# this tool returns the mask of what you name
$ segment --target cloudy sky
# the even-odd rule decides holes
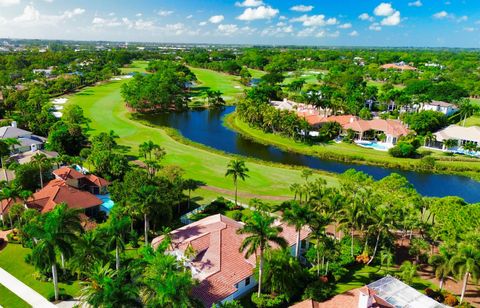
[[[0,37],[15,38],[134,41],[208,43],[279,44],[359,46],[381,46],[480,47],[480,0],[392,0],[388,1],[368,0],[242,0],[235,1],[225,0],[89,0],[0,0]]]

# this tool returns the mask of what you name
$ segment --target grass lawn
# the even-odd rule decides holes
[[[384,82],[372,80],[368,80],[367,83],[368,86],[376,86],[378,89],[380,94],[382,91],[381,87],[385,84]],[[406,87],[403,85],[396,84],[394,85],[393,85],[395,89],[402,89]]]
[[[223,93],[224,100],[228,103],[233,103],[242,96],[244,90],[244,86],[240,82],[240,78],[237,76],[230,75],[213,71],[212,70],[190,67],[190,70],[197,76],[198,82],[198,86],[196,89],[198,93],[195,93],[196,96],[200,96],[208,89],[219,91]]]
[[[250,73],[252,76],[252,78],[260,78],[266,74],[267,74],[267,72],[260,70],[250,68],[248,69]]]
[[[466,119],[465,124],[466,127],[475,126],[480,126],[480,115],[475,115]],[[459,125],[463,125],[463,121],[461,121],[457,124]]]
[[[291,83],[292,81],[300,79],[304,79],[306,84],[306,85],[311,84],[318,84],[318,80],[317,78],[322,72],[323,71],[309,70],[305,70],[307,71],[294,72],[293,71],[291,75],[286,75],[286,77],[283,83],[283,84],[287,85]]]
[[[25,307],[30,307],[30,305],[24,301],[8,289],[2,285],[0,283],[0,307],[2,306],[7,308],[10,307],[22,308]]]
[[[132,119],[123,102],[120,92],[120,87],[126,80],[109,82],[95,87],[89,87],[69,97],[68,104],[77,104],[83,108],[86,117],[92,120],[90,124],[92,135],[113,130],[120,136],[119,144],[126,147],[126,154],[138,155],[138,145],[144,141],[151,140],[165,148],[167,153],[165,163],[178,165],[184,169],[187,177],[193,178],[204,182],[209,185],[224,189],[233,190],[232,181],[224,176],[227,165],[232,157],[201,149],[181,143],[169,137],[165,131],[161,129],[144,125]],[[239,192],[244,192],[267,196],[291,196],[289,185],[296,182],[303,182],[300,170],[295,170],[252,162],[247,162],[247,166],[250,170],[248,179],[244,182],[239,182]],[[203,76],[212,77],[222,75],[217,73],[213,73],[195,69],[200,80],[206,84],[208,82],[202,80]],[[338,183],[334,176],[324,175],[325,179],[332,184]],[[215,197],[219,194],[206,194]]]
[[[358,266],[355,268],[336,285],[336,290],[338,294],[346,292],[350,290],[364,286],[386,275],[385,271],[378,266]],[[418,278],[414,278],[412,286],[417,290],[422,293],[424,293],[424,291],[427,287],[434,288],[439,288],[431,282]],[[393,273],[396,269],[391,270],[389,275],[393,275]]]
[[[4,249],[0,251],[0,267],[7,271],[21,281],[36,291],[43,296],[47,298],[53,293],[53,286],[52,282],[43,282],[35,279],[33,276],[36,271],[34,267],[24,262],[24,258],[30,251],[30,249],[24,248],[18,244],[8,244]],[[68,294],[74,296],[78,295],[80,288],[78,281],[69,284],[63,283],[59,283],[59,288]],[[19,299],[13,298],[9,292],[5,292],[6,288],[0,288],[0,304],[4,305],[7,307],[12,307],[3,303],[2,299],[6,298],[10,301]]]
[[[289,138],[274,134],[268,133],[264,133],[262,130],[251,127],[234,116],[229,116],[226,121],[226,124],[233,127],[237,130],[261,142],[274,145],[285,149],[310,155],[329,157],[341,156],[348,157],[359,163],[367,163],[394,168],[412,169],[416,169],[421,160],[417,159],[409,159],[405,158],[401,159],[392,157],[388,152],[380,151],[372,149],[363,148],[354,144],[332,142],[324,144],[309,145],[297,142]],[[473,172],[480,172],[480,160],[476,159],[469,159],[461,156],[447,157],[440,151],[432,151],[431,155],[437,159],[436,165],[440,168],[447,167],[454,168],[458,168],[458,170],[469,169]]]
[[[126,74],[134,72],[139,72],[137,73],[145,72],[146,68],[147,68],[149,61],[133,61],[132,64],[127,66],[120,69],[122,73]]]
[[[480,98],[470,98],[470,101],[475,104],[479,106],[480,106]]]

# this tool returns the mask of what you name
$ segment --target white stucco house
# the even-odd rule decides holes
[[[423,104],[423,105],[420,110],[426,111],[428,110],[440,112],[446,115],[447,116],[449,116],[453,114],[458,111],[458,107],[456,105],[449,103],[441,101],[431,101],[431,102]]]
[[[480,147],[480,127],[478,126],[465,127],[457,125],[451,125],[447,127],[435,133],[434,132],[435,140],[435,147],[446,149],[443,143],[447,140],[458,140],[458,147],[462,146],[466,143],[473,143]]]
[[[208,308],[217,303],[222,303],[239,298],[256,287],[257,283],[254,277],[254,270],[256,266],[256,259],[254,254],[247,259],[239,249],[242,242],[247,235],[237,235],[237,230],[242,228],[244,224],[229,218],[220,214],[216,214],[192,223],[171,232],[172,244],[168,249],[166,253],[174,255],[186,266],[190,268],[193,277],[200,282],[192,291],[194,297],[200,300]],[[281,226],[283,230],[280,234],[287,242],[294,256],[297,240],[297,233],[293,227],[277,221],[277,225]],[[301,251],[305,251],[308,247],[307,239],[310,233],[309,229],[305,227],[300,232],[302,247]],[[152,247],[157,248],[163,239],[163,235],[152,240]]]

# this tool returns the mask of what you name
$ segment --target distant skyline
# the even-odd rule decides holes
[[[400,0],[384,1],[362,0],[316,0],[288,1],[274,0],[270,1],[256,0],[221,1],[205,0],[140,0],[136,1],[114,0],[91,1],[71,0],[0,0],[0,37],[21,38],[155,42],[290,45],[350,46],[413,47],[451,47],[480,48],[480,0]]]

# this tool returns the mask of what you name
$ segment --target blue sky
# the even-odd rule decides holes
[[[288,44],[305,45],[370,46],[480,47],[480,0],[303,0],[299,1],[261,0],[216,1],[210,0],[97,0],[93,1],[67,0],[0,0],[0,37],[93,40],[140,41],[192,43]]]

